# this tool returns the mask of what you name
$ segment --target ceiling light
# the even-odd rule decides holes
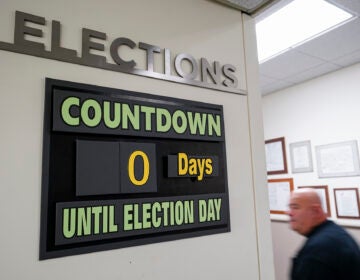
[[[260,21],[256,24],[256,28],[258,52],[258,59],[260,63],[264,62],[269,59],[294,47],[330,30],[353,17],[353,15],[323,0],[294,0],[289,4],[278,10]]]

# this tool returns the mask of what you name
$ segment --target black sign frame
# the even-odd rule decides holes
[[[46,78],[43,147],[43,162],[40,235],[40,260],[141,245],[220,233],[230,232],[229,199],[228,195],[223,107],[218,105],[115,89]],[[130,131],[121,129],[110,132],[100,124],[93,126],[93,130],[75,125],[69,129],[59,128],[57,121],[58,107],[66,102],[55,103],[57,96],[61,96],[66,100],[68,94],[85,98],[78,103],[72,103],[73,108],[85,104],[87,100],[99,100],[98,104],[104,104],[104,98],[108,100],[127,102],[132,109],[136,105],[143,106],[149,113],[144,115],[139,125],[143,128],[150,126],[144,120],[154,119],[156,110],[151,110],[151,104],[169,112],[176,121],[173,125],[180,127],[179,121],[183,116],[178,109],[182,109],[188,116],[192,113],[204,116],[208,114],[219,116],[217,124],[222,127],[215,131],[209,129],[197,134],[181,129],[182,134],[170,130],[166,133],[154,133],[148,129]],[[150,165],[154,163],[156,167],[152,179],[150,189],[139,193],[133,192],[128,188],[122,187],[120,191],[110,187],[107,193],[92,193],[88,190],[77,186],[90,184],[97,177],[89,175],[90,179],[84,181],[81,176],[81,165],[88,160],[86,153],[93,150],[91,144],[101,151],[94,154],[95,158],[107,151],[100,143],[106,143],[105,147],[116,147],[123,156],[134,147],[145,147],[150,155]],[[86,225],[79,229],[81,209],[84,218],[87,214],[92,215],[88,222],[98,219],[98,224],[102,224],[103,235],[92,228],[91,236],[79,236],[66,240],[59,232],[59,227],[65,228],[65,212],[69,214],[73,209],[76,214],[77,231],[85,231]],[[193,174],[173,175],[174,155],[182,153],[188,162],[203,162],[204,167],[207,160],[214,165],[207,174]],[[125,232],[125,221],[121,224],[118,217],[105,223],[104,213],[108,218],[114,209],[125,219],[125,214],[133,219],[127,220],[129,231]],[[191,221],[185,221],[175,209],[185,209],[186,204],[194,213],[188,216]],[[157,219],[153,218],[151,228],[146,228],[145,218],[151,211],[158,214]],[[68,117],[76,121],[81,114],[68,108]],[[116,227],[123,226],[123,231],[110,233],[110,223],[116,223]],[[144,213],[139,222],[135,222],[135,210]],[[121,186],[126,186],[123,175],[121,170],[120,178]],[[167,213],[176,212],[165,221],[165,206]],[[162,224],[157,229],[157,224],[162,219]],[[156,146],[156,153],[151,149]],[[156,127],[152,122],[152,130]],[[160,214],[160,206],[164,212]],[[112,155],[114,150],[106,155]],[[210,209],[213,214],[210,218]],[[87,168],[93,168],[85,164]]]

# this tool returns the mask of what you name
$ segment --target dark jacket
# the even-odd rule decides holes
[[[291,272],[291,280],[360,280],[360,250],[358,245],[350,235],[342,228],[331,221],[327,221],[312,230],[308,237],[304,245],[293,260],[293,264]]]

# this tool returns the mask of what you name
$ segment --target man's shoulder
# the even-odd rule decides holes
[[[331,221],[327,221],[326,224],[308,239],[305,246],[307,251],[311,251],[313,253],[317,252],[323,254],[333,254],[338,255],[339,251],[359,251],[358,245],[356,242],[343,228]]]

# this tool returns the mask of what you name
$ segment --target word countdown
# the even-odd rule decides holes
[[[45,259],[152,243],[230,231],[225,151],[224,124],[222,106],[172,98],[55,80],[46,79],[44,128],[43,177],[42,195],[40,259]]]

